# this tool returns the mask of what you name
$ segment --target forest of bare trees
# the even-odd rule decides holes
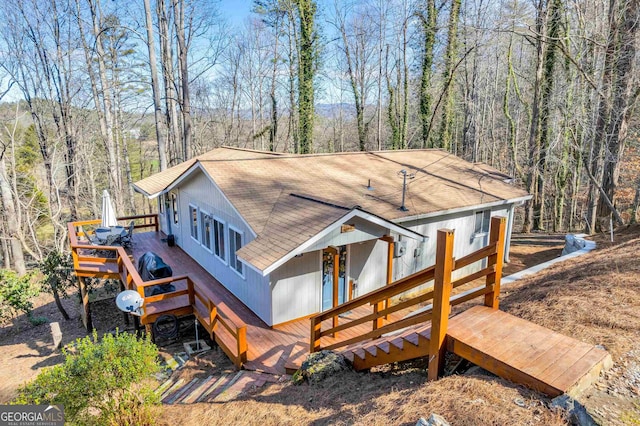
[[[640,0],[255,0],[245,20],[223,16],[221,4],[206,0],[4,0],[0,5],[0,97],[0,253],[4,267],[25,273],[25,263],[41,261],[49,251],[66,247],[66,221],[99,216],[102,189],[110,190],[119,214],[146,213],[154,208],[131,188],[134,181],[221,145],[300,153],[429,148],[441,148],[470,161],[487,163],[509,174],[534,197],[523,209],[522,231],[599,230],[602,223],[634,221],[640,198],[640,175],[626,173],[622,165],[636,162],[638,124],[635,106],[640,91],[637,50]],[[632,192],[621,198],[620,187]]]

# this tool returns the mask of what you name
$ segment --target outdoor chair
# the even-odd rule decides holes
[[[135,226],[134,221],[131,221],[128,227],[127,232],[125,235],[120,238],[121,245],[124,247],[131,247],[133,243],[133,234],[134,228]]]

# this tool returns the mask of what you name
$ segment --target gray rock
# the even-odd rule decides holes
[[[312,353],[307,358],[302,364],[300,370],[294,374],[293,381],[297,384],[307,381],[312,384],[318,383],[330,376],[342,371],[350,369],[348,362],[342,355],[328,350]]]
[[[567,234],[565,237],[565,246],[562,251],[561,255],[563,256],[574,252],[580,250],[584,248],[586,244],[584,240],[576,238],[573,234]]]
[[[551,406],[554,407],[560,408],[567,411],[569,415],[569,420],[572,425],[581,426],[597,426],[596,422],[581,403],[567,395],[563,394],[555,398],[551,401]]]
[[[429,418],[428,419],[420,418],[416,424],[416,426],[450,426],[450,424],[441,416],[437,414],[433,413],[429,416]]]
[[[62,340],[62,332],[61,330],[58,322],[51,322],[50,325],[53,342],[53,350],[56,350],[60,348]]]

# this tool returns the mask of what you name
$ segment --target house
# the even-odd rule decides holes
[[[531,197],[526,192],[511,185],[509,177],[486,165],[469,163],[448,152],[433,149],[300,155],[263,152],[224,147],[216,149],[135,183],[135,190],[158,202],[161,230],[229,290],[269,326],[281,324],[325,310],[434,264],[436,230],[443,228],[455,229],[455,256],[460,257],[487,245],[490,218],[495,215],[508,217],[505,256],[507,261],[515,206]],[[478,262],[456,272],[467,274],[483,267]]]

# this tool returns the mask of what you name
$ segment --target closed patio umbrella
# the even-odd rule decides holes
[[[109,194],[107,190],[104,190],[102,200],[102,219],[101,226],[107,228],[117,226],[117,220],[114,208]]]

